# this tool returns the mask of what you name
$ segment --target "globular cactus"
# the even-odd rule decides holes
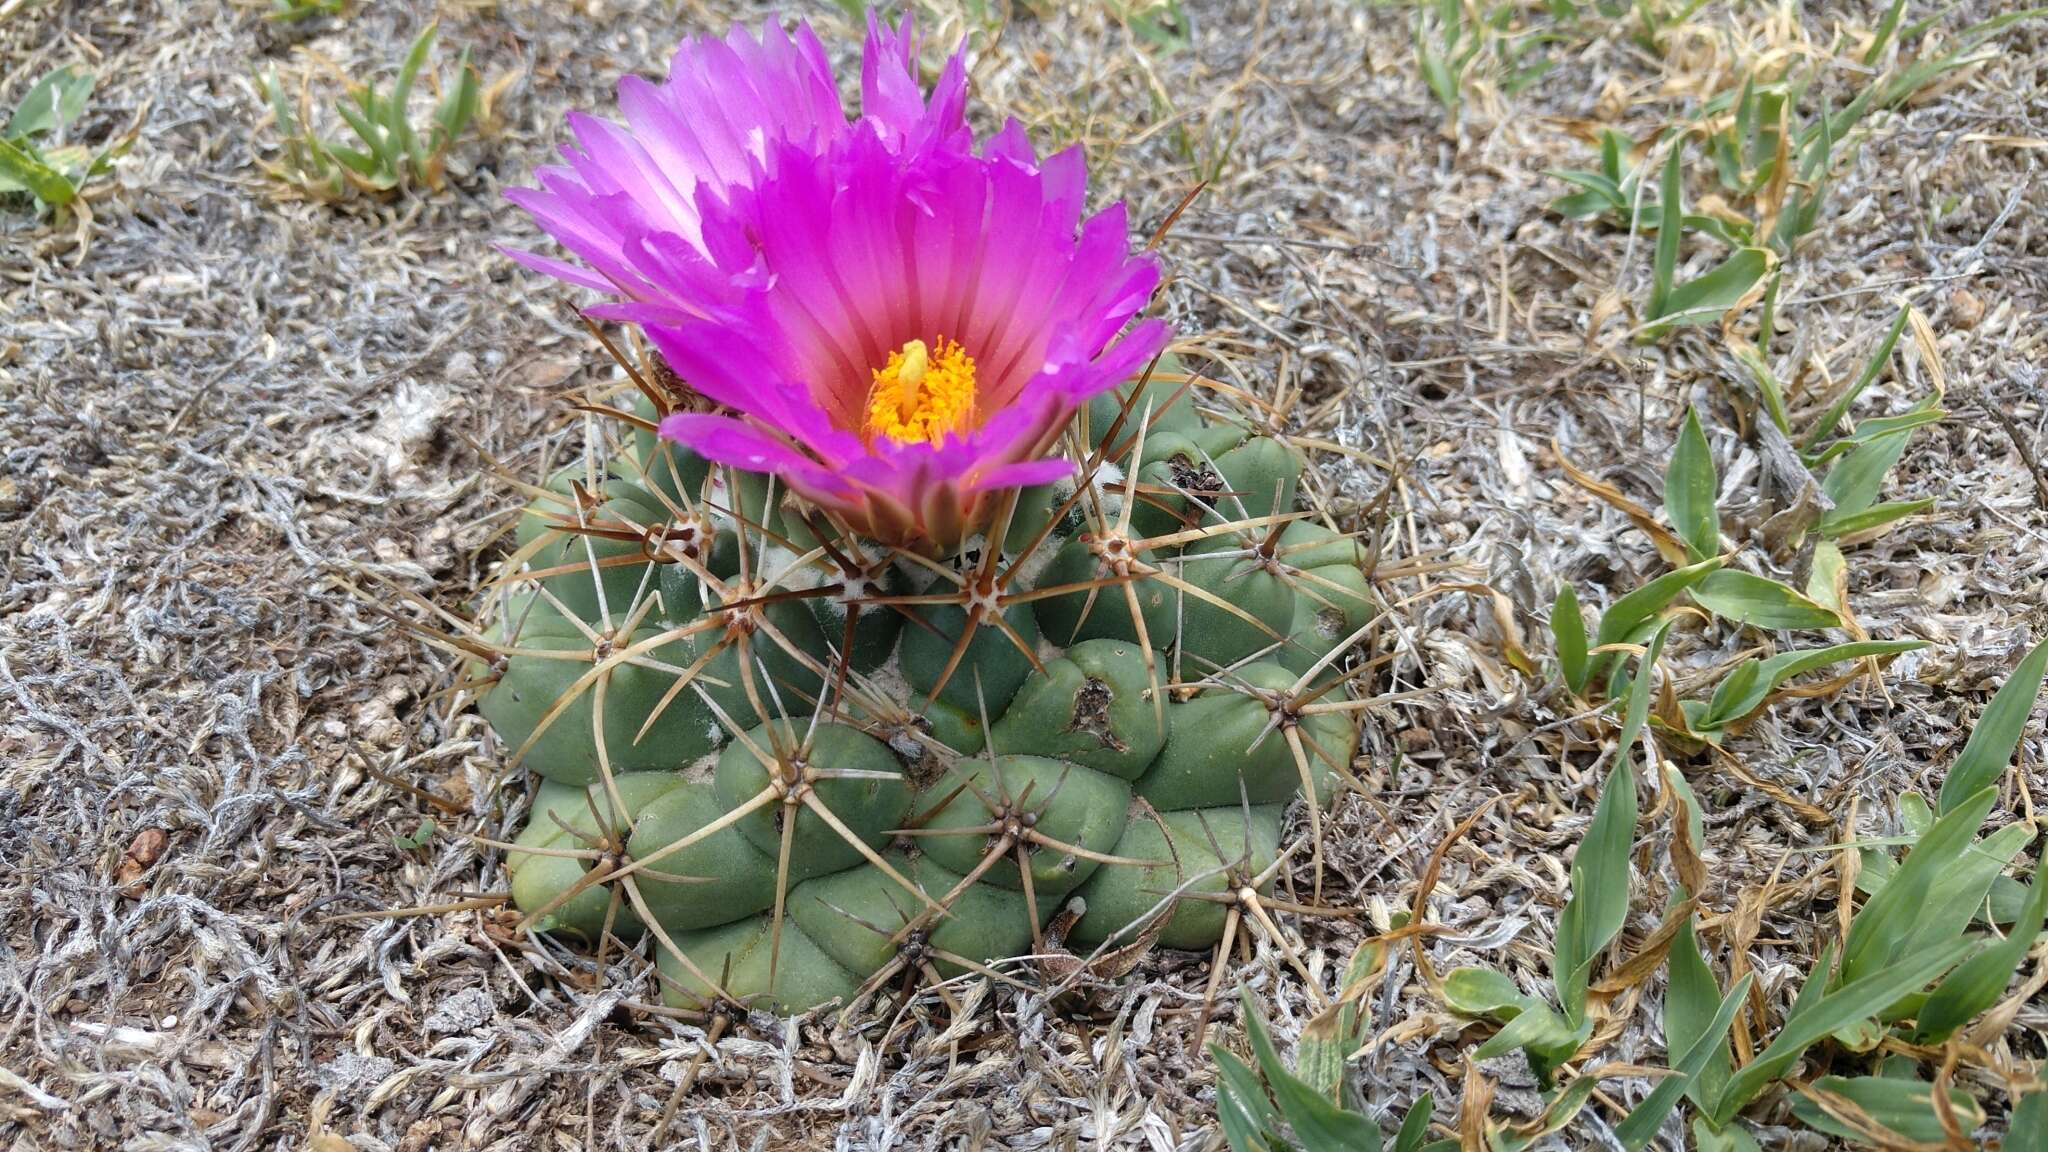
[[[534,489],[472,642],[481,710],[510,754],[542,778],[525,829],[507,855],[515,902],[536,929],[595,940],[653,932],[667,999],[693,1008],[719,1001],[793,1011],[855,998],[896,976],[940,978],[1048,947],[1046,925],[1063,907],[1082,910],[1063,942],[1080,950],[1150,928],[1167,947],[1209,948],[1225,933],[1232,893],[1272,884],[1287,806],[1308,788],[1311,832],[1335,782],[1348,778],[1357,740],[1343,657],[1374,614],[1362,549],[1294,509],[1303,459],[1288,444],[1196,407],[1208,399],[1172,360],[1080,412],[1066,442],[1076,479],[1014,493],[994,529],[953,556],[897,554],[850,535],[760,477],[716,468],[649,432],[657,413],[685,401],[642,375],[597,452]]]

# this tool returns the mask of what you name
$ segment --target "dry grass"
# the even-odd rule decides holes
[[[531,464],[574,432],[556,397],[600,371],[567,297],[491,252],[530,233],[498,194],[544,159],[567,107],[603,107],[620,72],[660,72],[676,33],[759,13],[730,3],[443,3],[443,44],[471,46],[486,78],[515,72],[484,138],[461,145],[446,195],[343,209],[283,199],[263,173],[252,67],[302,64],[254,3],[0,4],[1,106],[50,66],[83,59],[102,74],[86,133],[117,131],[147,108],[141,143],[94,198],[90,245],[14,214],[0,219],[0,908],[0,1136],[19,1148],[644,1148],[704,1034],[642,1007],[657,996],[635,962],[605,970],[546,940],[513,938],[496,910],[340,919],[503,890],[501,860],[449,831],[504,835],[525,805],[477,717],[446,714],[447,667],[354,603],[340,584],[389,579],[458,607],[476,586],[514,494],[481,478],[471,440],[502,460]],[[1655,57],[1615,30],[1571,46],[1566,64],[1519,98],[1471,92],[1456,144],[1414,69],[1406,14],[1338,2],[1192,3],[1192,45],[1162,53],[1084,2],[1014,19],[976,59],[979,97],[1050,138],[1087,142],[1101,188],[1156,226],[1199,178],[1212,181],[1166,242],[1169,315],[1257,396],[1295,395],[1294,426],[1335,443],[1321,490],[1335,512],[1375,524],[1386,564],[1446,560],[1457,568],[1393,580],[1375,692],[1419,692],[1370,713],[1359,768],[1373,794],[1346,800],[1329,823],[1330,898],[1367,909],[1362,924],[1309,923],[1310,969],[1331,985],[1357,936],[1408,904],[1449,829],[1485,810],[1446,854],[1426,911],[1443,932],[1396,958],[1372,1005],[1376,1035],[1360,1065],[1369,1099],[1396,1108],[1430,1088],[1453,1125],[1474,1029],[1444,1012],[1415,959],[1542,975],[1570,853],[1591,813],[1599,747],[1502,658],[1510,629],[1534,649],[1560,579],[1599,606],[1657,571],[1656,553],[1622,516],[1565,479],[1551,448],[1651,505],[1686,400],[1713,401],[1733,364],[1710,330],[1645,349],[1623,339],[1648,269],[1644,242],[1546,214],[1550,167],[1590,167],[1585,122],[1623,123],[1640,137],[1764,52],[1810,53],[1874,20],[1874,5],[1821,5],[1795,21],[1749,6],[1709,5]],[[1840,178],[1829,215],[1789,278],[1781,350],[1821,359],[1839,381],[1908,296],[1931,322],[1933,353],[1881,382],[1859,413],[1911,403],[1938,361],[1957,418],[1917,438],[1891,495],[1937,497],[1937,511],[1852,554],[1851,600],[1869,632],[1934,642],[1836,699],[1786,701],[1731,745],[1754,788],[1710,760],[1687,765],[1707,811],[1708,908],[1723,915],[1776,888],[1709,938],[1745,935],[1766,1003],[1782,1005],[1837,922],[1828,841],[1893,831],[1899,791],[1932,788],[1989,689],[2048,623],[2048,491],[2041,325],[2048,268],[2038,187],[2048,43],[2038,25],[2010,33],[2001,55],[1879,123]],[[1188,1037],[1205,978],[1199,959],[1161,953],[1077,1014],[1006,988],[965,990],[961,1016],[921,1000],[892,1038],[822,1020],[738,1029],[705,1062],[668,1138],[705,1147],[1201,1148],[1213,1132],[1213,1078]],[[366,4],[303,44],[347,69],[392,63],[432,6]],[[1658,1062],[1658,978],[1611,999],[1605,1059]],[[1666,895],[1661,824],[1645,823],[1625,957],[1644,940]],[[1990,1054],[2038,1077],[2048,1049],[2048,1005],[2031,990]],[[1298,977],[1264,948],[1240,973],[1292,1035],[1308,1002]],[[1533,1082],[1517,1058],[1484,1066],[1499,1117],[1533,1114]],[[2048,755],[2032,729],[2002,813],[2030,819]],[[1563,1142],[1592,1147],[1641,1080],[1613,1084]],[[1709,427],[1723,477],[1754,476],[1755,451],[1719,417]],[[1733,655],[1687,633],[1674,666],[1700,670]],[[810,13],[842,57],[858,43],[834,7]],[[2001,1111],[1999,1074],[1972,1065],[1959,1080]],[[422,849],[398,847],[426,814],[443,829]],[[1734,480],[1729,502],[1755,504],[1755,481]]]

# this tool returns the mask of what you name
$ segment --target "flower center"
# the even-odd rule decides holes
[[[885,367],[875,371],[867,405],[865,430],[868,438],[883,437],[900,444],[918,442],[939,445],[947,435],[964,433],[972,418],[976,396],[974,362],[957,343],[939,337],[930,348],[923,340],[913,339],[891,354]]]

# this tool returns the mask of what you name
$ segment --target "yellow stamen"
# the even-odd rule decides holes
[[[975,366],[958,343],[937,337],[934,348],[915,338],[891,355],[885,367],[873,372],[873,384],[868,398],[865,431],[869,437],[885,437],[898,443],[923,442],[938,446],[948,434],[964,434],[972,419],[975,400]]]

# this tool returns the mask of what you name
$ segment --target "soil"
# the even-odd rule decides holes
[[[133,148],[87,192],[88,222],[0,209],[0,1136],[13,1149],[1201,1148],[1215,1145],[1215,1071],[1195,1036],[1207,958],[1153,951],[1079,1010],[1024,987],[973,983],[878,1022],[821,1017],[724,1026],[671,1119],[671,1091],[707,1050],[705,1026],[663,1015],[643,956],[594,958],[513,930],[501,855],[467,836],[508,837],[529,789],[471,711],[450,709],[451,661],[390,624],[387,612],[461,611],[498,555],[518,491],[583,433],[573,396],[611,374],[570,290],[518,269],[496,249],[542,243],[502,193],[549,159],[569,108],[609,111],[619,75],[661,75],[676,38],[768,11],[723,0],[521,0],[354,4],[342,16],[282,25],[256,0],[0,3],[0,108],[61,63],[99,75],[75,138],[99,143],[139,125]],[[1016,115],[1041,144],[1085,144],[1098,200],[1123,199],[1172,272],[1159,307],[1217,379],[1320,448],[1306,490],[1340,525],[1367,530],[1388,612],[1370,644],[1360,782],[1326,819],[1324,903],[1356,914],[1286,921],[1310,976],[1333,992],[1357,943],[1416,906],[1433,929],[1398,948],[1370,996],[1356,1085],[1386,1126],[1427,1090],[1447,1135],[1486,1097],[1502,1123],[1542,1108],[1522,1058],[1468,1060],[1489,1027],[1450,1014],[1434,981],[1468,963],[1547,992],[1554,929],[1613,744],[1546,673],[1549,607],[1566,580],[1595,614],[1666,568],[1646,532],[1566,472],[1565,462],[1653,509],[1687,404],[1698,404],[1722,482],[1723,531],[1752,567],[1800,583],[1809,555],[1771,552],[1770,518],[1788,505],[1734,341],[1714,324],[1639,343],[1655,237],[1554,213],[1558,170],[1596,167],[1595,126],[1618,125],[1641,143],[1774,55],[1825,61],[1831,99],[1868,77],[1858,53],[1885,4],[1707,5],[1645,48],[1629,19],[1591,21],[1539,82],[1511,94],[1483,60],[1453,130],[1416,70],[1412,10],[1328,0],[1190,0],[1172,36],[1149,33],[1138,1],[919,6],[934,45],[971,33],[978,127]],[[1984,58],[1868,124],[1832,177],[1821,221],[1788,264],[1768,357],[1806,422],[1861,367],[1903,303],[1920,318],[1850,416],[1897,414],[1939,387],[1950,418],[1916,435],[1883,496],[1934,505],[1847,553],[1847,600],[1863,632],[1930,644],[1834,691],[1779,700],[1715,754],[1658,742],[1705,808],[1703,917],[1718,972],[1736,959],[1759,979],[1741,1043],[1762,1039],[1842,923],[1838,841],[1899,834],[1903,793],[1933,794],[1987,698],[2048,627],[2048,387],[2043,378],[2047,38],[2039,21],[2008,28]],[[297,195],[263,170],[278,141],[251,76],[270,67],[326,102],[344,77],[387,76],[424,22],[439,17],[440,67],[465,45],[493,89],[480,129],[457,145],[441,192],[331,204]],[[1645,780],[1629,921],[1611,954],[1594,1065],[1662,1065],[1662,969],[1629,976],[1674,888],[1668,786]],[[2003,1026],[1955,1074],[2002,1129],[2008,1078],[2042,1075],[2048,1017],[2038,948]],[[1240,1046],[1235,991],[1245,989],[1290,1046],[1313,1008],[1301,976],[1266,936],[1229,973],[1212,1038]],[[1739,629],[1684,613],[1666,658],[1675,695],[1700,699],[1740,654],[1817,639]],[[1599,1148],[1652,1078],[1620,1071],[1551,1145]],[[2048,749],[2036,710],[1992,821],[2034,820]],[[1766,1147],[1823,1147],[1778,1101],[1750,1114]],[[859,30],[836,5],[805,9],[847,76]],[[2003,7],[1971,0],[1927,15],[1959,30]],[[1683,266],[1701,272],[1724,250],[1690,239]]]

